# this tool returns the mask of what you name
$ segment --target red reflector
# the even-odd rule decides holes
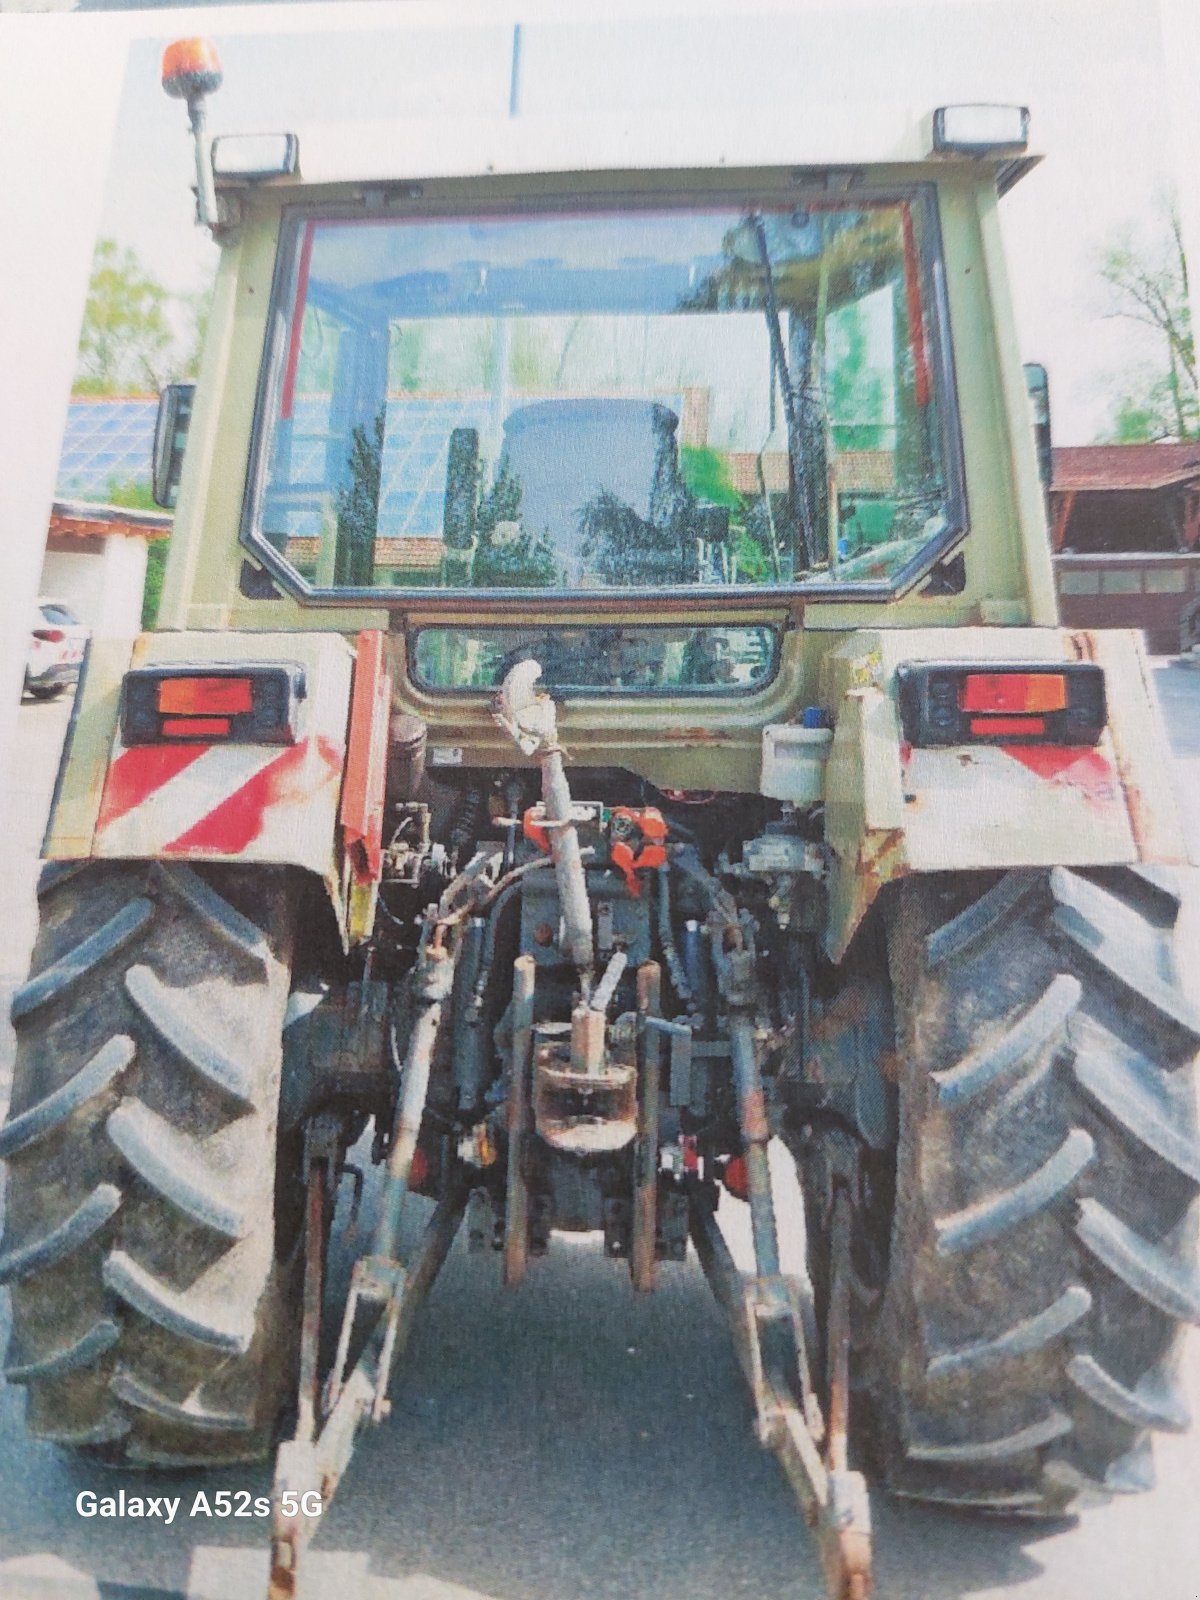
[[[246,677],[183,677],[163,678],[158,687],[158,710],[162,713],[189,716],[200,714],[228,716],[249,712],[253,707],[252,679]]]
[[[964,679],[960,699],[960,710],[971,713],[1043,713],[1066,709],[1068,704],[1067,683],[1064,675],[1056,673],[1009,673],[968,674]]]
[[[429,1178],[429,1164],[427,1156],[421,1148],[417,1147],[413,1153],[409,1174],[408,1187],[410,1192],[420,1192]]]
[[[747,1164],[744,1157],[739,1155],[731,1158],[726,1162],[722,1176],[726,1188],[736,1198],[747,1201],[749,1194],[749,1181]]]
[[[45,642],[60,643],[67,637],[63,631],[56,629],[37,629],[32,632],[35,639]]]
[[[226,717],[167,717],[162,721],[160,729],[162,737],[197,738],[220,738],[229,736],[231,729],[230,719]]]
[[[1045,718],[1033,716],[1010,717],[992,716],[974,718],[970,721],[969,728],[972,735],[987,737],[1003,736],[1016,737],[1043,736],[1046,731]]]

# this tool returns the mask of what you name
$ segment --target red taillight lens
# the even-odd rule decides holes
[[[227,738],[231,731],[231,722],[229,717],[164,717],[160,726],[160,732],[163,737],[188,738]]]
[[[64,641],[66,636],[62,630],[56,629],[36,629],[32,632],[34,638],[43,642],[60,643]]]
[[[250,677],[215,676],[211,677],[184,677],[163,678],[158,687],[157,707],[165,715],[227,717],[251,711],[253,707],[253,686]],[[227,722],[224,731],[229,732]],[[169,731],[164,723],[164,732]]]
[[[1042,738],[1046,732],[1046,718],[1039,716],[984,716],[970,719],[969,730],[972,736],[993,738],[1006,737],[1017,739],[1032,737]]]
[[[964,678],[960,699],[960,709],[969,713],[988,713],[1002,715],[1022,715],[1046,713],[1064,710],[1068,704],[1067,682],[1064,675],[1055,673],[1033,673],[1004,672],[1000,673],[970,673]]]

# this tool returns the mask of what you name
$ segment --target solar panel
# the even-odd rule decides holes
[[[441,535],[450,432],[459,427],[486,428],[487,400],[450,398],[433,401],[390,401],[383,457],[379,533],[385,537],[428,537]]]
[[[472,427],[486,434],[491,408],[487,396],[413,396],[393,394],[388,401],[381,473],[378,537],[392,539],[441,537],[449,436],[455,428]],[[57,480],[59,497],[105,501],[131,484],[149,488],[156,399],[74,400],[70,403]],[[327,449],[345,450],[344,442],[328,433],[328,396],[297,396],[292,421],[289,470],[275,484],[314,487],[310,504],[283,508],[273,516],[274,530],[290,537],[314,538],[322,532],[321,486],[337,481],[337,472],[327,469]],[[679,415],[680,399],[672,397]]]
[[[157,407],[157,399],[103,400],[76,400],[70,402],[57,478],[57,492],[60,497],[105,501],[133,484],[148,489],[151,475],[151,454]]]
[[[392,394],[388,402],[382,461],[378,534],[379,538],[440,537],[442,529],[442,513],[450,432],[460,426],[485,427],[489,405],[484,397],[412,397]],[[326,423],[327,399],[298,395],[293,411],[288,482],[299,486],[337,482],[337,473],[326,464],[327,448],[345,451],[340,435],[331,440]],[[286,533],[293,537],[312,537],[320,532],[321,512],[315,508],[292,509],[285,514]]]

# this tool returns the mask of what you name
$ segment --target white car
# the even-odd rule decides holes
[[[37,603],[24,681],[24,692],[36,699],[52,699],[77,682],[90,630],[64,601],[42,597]]]

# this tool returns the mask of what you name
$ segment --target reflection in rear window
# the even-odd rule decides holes
[[[250,510],[250,540],[314,590],[599,591],[899,583],[959,525],[952,401],[938,357],[941,305],[931,269],[937,239],[926,196],[916,193],[763,207],[726,201],[707,209],[404,218],[295,218],[284,233],[290,257],[260,441],[265,456]]]
[[[419,686],[436,691],[496,688],[515,664],[532,658],[542,665],[542,681],[551,689],[615,692],[735,692],[759,689],[774,676],[778,646],[778,631],[766,626],[634,627],[571,627],[425,628],[417,632],[411,651],[412,674]]]

